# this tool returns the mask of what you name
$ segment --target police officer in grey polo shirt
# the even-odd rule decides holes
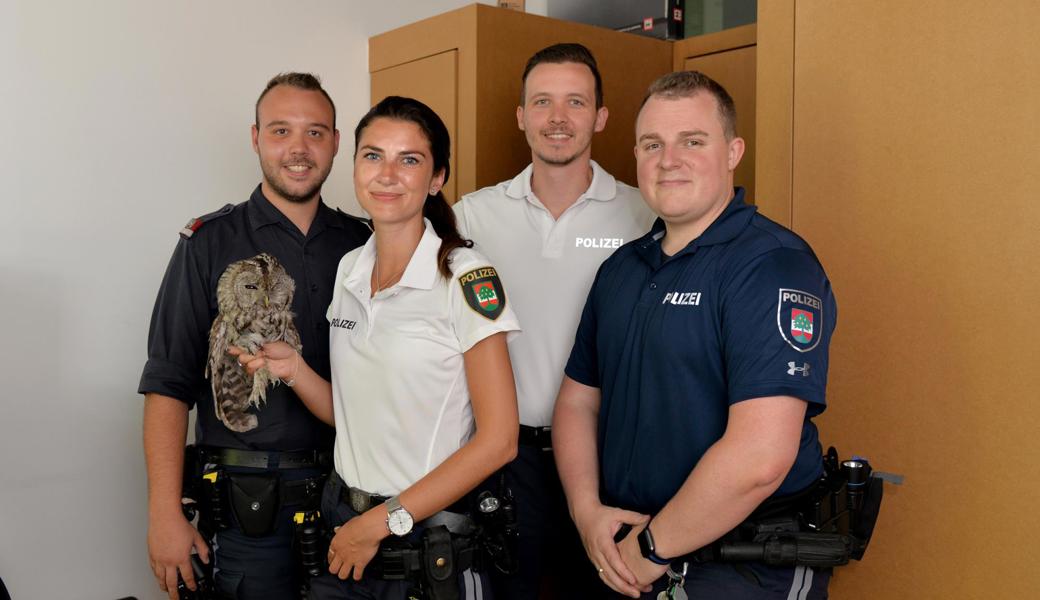
[[[541,589],[553,588],[558,596],[570,598],[601,597],[603,588],[582,548],[569,514],[554,463],[549,431],[563,370],[589,288],[600,263],[625,242],[645,234],[654,218],[636,189],[617,181],[591,159],[591,138],[605,127],[609,111],[603,106],[601,80],[594,57],[583,45],[567,43],[550,46],[531,56],[522,75],[522,105],[517,108],[517,121],[532,151],[532,163],[513,179],[465,196],[455,206],[460,232],[495,264],[509,291],[508,300],[525,327],[525,333],[508,342],[515,376],[521,426],[519,456],[505,468],[506,479],[516,498],[520,534],[519,575],[493,577],[496,597],[534,599]]]

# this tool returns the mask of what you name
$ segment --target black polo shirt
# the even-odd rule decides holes
[[[743,400],[778,395],[794,396],[809,403],[796,462],[776,494],[781,495],[801,490],[821,474],[821,456],[816,427],[810,419],[824,410],[829,341],[836,322],[836,305],[826,274],[809,246],[794,233],[756,213],[756,207],[743,203],[743,190],[738,188],[734,199],[705,232],[673,257],[664,257],[661,246],[665,226],[659,219],[649,234],[622,247],[601,266],[586,303],[565,373],[574,380],[602,390],[597,434],[604,502],[654,515],[673,497],[707,449],[721,438],[726,428],[729,406]]]
[[[325,316],[332,297],[336,268],[343,255],[367,241],[370,231],[363,221],[321,204],[306,236],[263,195],[259,185],[246,203],[226,207],[208,218],[190,237],[179,240],[162,281],[153,312],[148,339],[148,355],[139,386],[138,393],[155,393],[179,399],[191,407],[197,405],[196,443],[220,447],[282,451],[331,447],[334,431],[314,417],[288,386],[280,385],[269,388],[266,403],[256,410],[259,422],[255,429],[241,434],[230,430],[216,417],[209,379],[205,378],[209,330],[218,310],[216,292],[218,281],[229,264],[265,252],[276,257],[296,283],[292,309],[303,346],[302,357],[321,377],[330,378],[328,323]]]

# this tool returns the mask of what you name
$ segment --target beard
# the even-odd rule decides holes
[[[301,190],[290,190],[286,183],[278,174],[282,165],[277,165],[272,168],[268,165],[262,163],[261,168],[265,181],[276,193],[287,201],[294,204],[304,204],[317,197],[331,170],[331,164],[328,165],[324,171],[318,173],[316,181],[311,185]],[[313,162],[305,161],[308,166],[312,168],[317,167]]]
[[[590,144],[592,135],[590,131],[585,144],[581,147],[575,149],[572,153],[564,154],[560,150],[554,151],[539,147],[539,142],[542,136],[554,133],[566,133],[578,138],[578,134],[574,130],[561,128],[559,129],[552,128],[537,132],[537,139],[532,140],[530,136],[528,138],[528,143],[531,148],[534,155],[542,162],[548,165],[557,166],[565,166],[572,163],[586,152]]]
[[[536,151],[535,154],[539,160],[546,164],[556,166],[565,166],[570,164],[580,156],[582,151],[570,155],[558,156],[552,156]]]

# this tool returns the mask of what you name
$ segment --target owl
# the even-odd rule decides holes
[[[259,407],[266,400],[267,386],[279,383],[264,367],[250,377],[235,357],[227,353],[229,345],[237,346],[252,354],[257,353],[265,342],[284,341],[300,352],[302,348],[290,309],[295,289],[294,281],[273,256],[263,253],[251,258],[231,263],[220,277],[217,288],[218,314],[210,328],[207,373],[211,380],[216,416],[230,429],[237,432],[253,430],[258,425],[258,416],[245,411],[251,407]]]

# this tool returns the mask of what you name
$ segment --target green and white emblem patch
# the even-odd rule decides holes
[[[460,276],[458,280],[462,288],[464,297],[468,306],[480,315],[495,321],[503,312],[506,305],[506,299],[502,285],[496,271],[493,267],[488,266],[472,270]]]

